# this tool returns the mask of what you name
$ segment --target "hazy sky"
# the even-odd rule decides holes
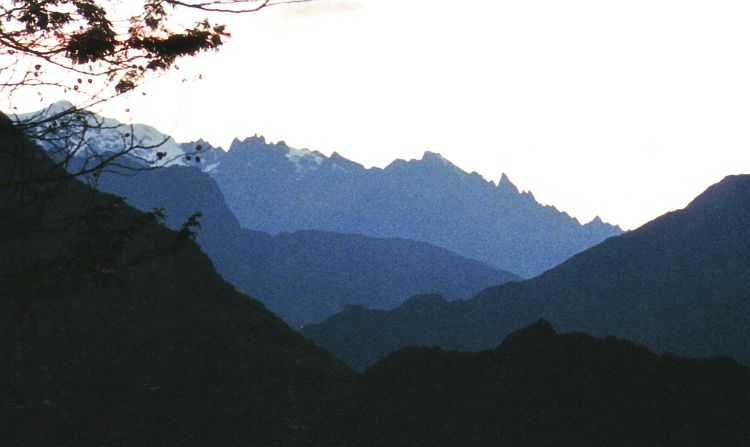
[[[226,147],[233,138],[256,134],[330,154],[334,151],[367,166],[384,166],[396,158],[419,158],[425,150],[439,152],[466,171],[476,171],[496,182],[503,171],[522,189],[532,191],[540,202],[554,205],[585,222],[597,216],[630,229],[680,206],[726,175],[750,171],[750,5],[746,1],[589,0],[318,0],[312,3],[285,6],[242,17],[227,17],[234,37],[221,51],[184,64],[181,70],[145,85],[146,97],[138,94],[105,110],[107,115],[151,124],[181,141],[201,138]]]

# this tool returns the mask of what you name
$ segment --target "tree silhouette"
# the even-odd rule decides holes
[[[0,100],[12,109],[0,115],[0,288],[9,292],[29,287],[54,291],[59,285],[112,279],[112,273],[144,258],[172,253],[190,239],[197,224],[198,213],[190,218],[167,247],[143,247],[136,253],[122,257],[123,247],[150,220],[157,220],[163,215],[159,209],[142,216],[123,211],[125,207],[118,198],[62,209],[58,200],[77,178],[94,186],[104,171],[123,173],[156,168],[172,161],[160,148],[167,140],[145,142],[137,138],[132,127],[103,119],[87,110],[118,96],[132,93],[147,77],[171,69],[180,59],[219,49],[230,35],[226,26],[209,19],[226,14],[253,13],[274,5],[305,2],[310,0],[146,0],[140,3],[111,0],[11,0],[0,4]],[[49,89],[59,89],[72,100],[27,116],[14,114],[14,96],[36,91],[42,103]],[[63,243],[53,251],[37,251],[33,257],[14,248],[20,240],[42,240],[52,233]],[[107,132],[111,144],[105,148],[97,147],[90,136]],[[186,153],[185,159],[198,159]]]
[[[0,58],[3,62],[4,79],[0,84],[7,94],[19,88],[54,86],[76,91],[86,88],[96,92],[92,101],[108,100],[107,94],[122,94],[135,88],[148,73],[170,68],[180,58],[219,48],[230,35],[225,25],[213,23],[206,17],[187,26],[179,19],[183,10],[203,12],[210,15],[252,13],[273,5],[304,2],[311,0],[216,0],[210,1],[145,0],[140,8],[134,8],[108,0],[12,0],[10,6],[0,6]],[[58,69],[79,75],[63,80],[52,78]]]
[[[227,14],[243,14],[256,12],[274,5],[307,2],[311,0],[210,0],[204,1],[146,0],[137,6],[113,0],[13,0],[0,5],[0,100],[13,109],[14,98],[21,92],[36,91],[43,103],[45,91],[60,90],[68,95],[71,101],[68,106],[25,117],[13,116],[15,126],[37,141],[65,141],[66,154],[60,154],[56,161],[63,163],[74,176],[90,174],[125,155],[149,149],[153,151],[151,162],[164,161],[156,149],[163,141],[143,147],[127,129],[121,129],[122,145],[117,151],[96,163],[84,164],[80,172],[72,172],[68,162],[80,153],[87,133],[94,129],[107,129],[111,124],[99,121],[84,111],[115,97],[132,92],[148,76],[173,68],[178,60],[220,48],[231,35],[225,25],[213,22],[209,18]]]

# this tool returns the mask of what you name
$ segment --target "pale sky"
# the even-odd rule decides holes
[[[200,56],[169,75],[149,83],[133,95],[102,110],[107,116],[149,124],[181,141],[202,138],[226,148],[232,139],[259,133],[274,141],[284,140],[293,147],[315,149],[329,155],[334,151],[367,166],[384,166],[396,158],[419,158],[425,150],[438,152],[466,171],[475,171],[496,182],[503,171],[522,190],[531,190],[541,203],[551,204],[586,223],[596,215],[630,230],[672,209],[684,207],[692,198],[726,175],[750,171],[750,3],[744,1],[642,0],[459,0],[318,0],[311,3],[278,7],[242,17],[225,17],[234,36],[219,53]]]

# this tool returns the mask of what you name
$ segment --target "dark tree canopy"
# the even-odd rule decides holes
[[[6,113],[14,113],[20,100],[27,107],[30,93],[38,95],[41,109],[52,92],[56,98],[63,92],[68,106],[49,109],[35,115],[11,115],[15,127],[45,147],[53,158],[71,177],[96,176],[103,169],[120,161],[125,154],[161,166],[170,161],[158,149],[165,141],[144,143],[135,139],[131,128],[102,120],[87,111],[93,106],[132,91],[151,75],[174,68],[180,59],[221,47],[230,35],[227,27],[213,21],[227,14],[253,13],[273,5],[306,2],[311,0],[144,0],[140,1],[106,0],[11,0],[0,3],[0,108]],[[108,154],[92,153],[87,146],[90,139],[96,132],[117,133],[122,146]],[[72,168],[71,161],[76,161],[77,170]]]
[[[53,290],[60,281],[112,271],[114,262],[121,263],[121,246],[144,226],[141,221],[130,221],[122,229],[111,226],[112,213],[123,207],[119,198],[101,206],[70,208],[64,218],[48,219],[59,206],[60,191],[69,188],[73,177],[95,186],[101,172],[153,169],[171,161],[159,148],[168,140],[145,142],[134,135],[133,127],[103,119],[88,111],[92,106],[133,91],[150,75],[170,69],[181,59],[219,48],[230,35],[225,25],[213,22],[223,14],[252,13],[273,5],[304,2],[309,0],[59,0],[5,0],[0,3],[0,110],[0,142],[0,243],[11,256],[0,267],[13,265],[15,269],[5,268],[0,276],[0,289],[20,289],[19,284],[49,284]],[[58,249],[35,258],[23,259],[12,250],[14,240],[41,239],[60,228],[77,229]],[[36,92],[43,104],[50,89],[62,90],[69,102],[34,114],[14,115],[14,97],[18,92],[19,100],[28,101],[28,92]],[[177,236],[174,246],[181,246],[192,237],[199,216],[198,212],[186,222]],[[95,143],[96,135],[106,134],[113,143],[104,150]],[[134,260],[165,250],[150,247],[137,254]],[[162,215],[158,209],[146,215],[152,220],[158,220]],[[59,266],[76,268],[74,273]]]
[[[13,0],[0,6],[0,66],[2,73],[0,83],[5,95],[11,95],[18,88],[59,86],[67,90],[79,91],[87,88],[93,102],[130,91],[149,73],[170,68],[180,58],[219,48],[230,35],[225,25],[215,23],[206,17],[195,20],[195,17],[213,16],[224,13],[250,13],[278,4],[303,2],[309,0],[214,0],[202,1],[146,0],[136,7],[136,2],[124,2],[113,0]],[[60,72],[75,73],[77,76],[60,76]]]

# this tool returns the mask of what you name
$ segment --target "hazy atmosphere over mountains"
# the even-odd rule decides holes
[[[244,226],[273,233],[303,229],[318,229],[383,237],[398,237],[428,242],[446,248],[459,254],[526,277],[534,276],[610,236],[619,234],[621,230],[597,219],[585,225],[552,207],[540,205],[529,192],[520,192],[504,174],[498,186],[474,173],[466,173],[438,154],[426,152],[420,160],[396,160],[384,169],[374,168],[368,169],[335,153],[330,157],[312,151],[292,149],[282,142],[270,144],[262,136],[233,141],[225,156],[208,171],[218,182],[230,207]]]
[[[439,293],[449,299],[468,298],[486,287],[518,279],[514,274],[493,269],[483,263],[461,257],[441,248],[425,243],[401,239],[381,239],[357,235],[307,230],[273,236],[267,233],[243,229],[227,207],[216,183],[206,174],[194,168],[182,166],[171,166],[151,171],[123,174],[104,174],[98,181],[99,189],[124,196],[131,205],[146,211],[162,206],[167,216],[166,225],[176,229],[191,215],[197,211],[202,213],[197,240],[224,278],[244,293],[260,298],[270,309],[294,327],[320,321],[350,304],[380,309],[391,309],[416,293]]]
[[[15,215],[4,213],[2,223],[22,218],[26,228],[15,228],[18,234],[0,239],[3,291],[0,301],[0,414],[0,445],[173,445],[222,443],[268,445],[288,442],[298,436],[315,445],[332,445],[331,412],[335,391],[353,377],[346,367],[284,324],[260,303],[239,293],[223,281],[196,244],[167,229],[110,196],[94,190],[73,179],[62,177],[61,181],[0,189],[0,203],[5,211],[12,204]],[[39,151],[0,117],[0,181],[29,179],[41,174],[60,173],[47,158],[32,156]],[[20,208],[15,202],[32,205]],[[247,425],[253,430],[236,430]]]
[[[472,219],[461,219],[459,211],[484,223],[483,210],[519,233],[523,245],[544,235],[551,249],[521,262],[519,270],[563,252],[554,242],[598,233],[599,240],[620,230],[597,221],[584,225],[518,191],[505,176],[499,186],[457,168],[435,153],[426,153],[422,160],[397,161],[384,170],[367,170],[353,162],[251,137],[227,154],[202,142],[178,145],[145,126],[142,141],[166,140],[175,159],[156,169],[138,154],[87,180],[101,189],[119,194],[144,211],[163,207],[174,233],[142,218],[136,211],[69,178],[54,188],[55,204],[22,217],[33,226],[84,216],[85,226],[51,227],[43,239],[4,240],[3,260],[24,252],[7,301],[5,340],[15,348],[14,361],[4,364],[5,408],[13,425],[0,438],[12,444],[49,443],[52,439],[126,445],[149,439],[170,446],[194,441],[278,445],[483,445],[501,443],[580,445],[610,441],[614,445],[676,445],[740,444],[749,439],[750,370],[729,359],[690,360],[667,355],[660,357],[632,343],[577,334],[560,336],[544,321],[502,339],[543,315],[564,330],[583,330],[598,335],[614,334],[684,355],[732,355],[747,363],[747,266],[750,187],[746,177],[729,178],[710,189],[683,212],[670,214],[636,231],[610,238],[534,279],[496,286],[519,278],[425,242],[311,230],[273,235],[243,228],[224,199],[221,180],[258,179],[256,208],[266,207],[270,222],[324,222],[344,226],[351,212],[408,232],[421,225],[439,234],[440,215],[456,220],[449,233],[460,240],[460,225],[478,232]],[[185,222],[200,210],[197,240],[224,277],[243,292],[258,294],[269,308],[296,326],[344,311],[302,331],[357,369],[373,366],[360,376],[294,332],[254,300],[238,294],[215,273],[210,262],[187,237]],[[73,169],[118,143],[117,135],[99,140],[95,131],[86,142],[85,158],[67,162]],[[390,352],[413,344],[486,351],[472,354],[411,347],[377,361]],[[35,151],[10,130],[2,144]],[[61,258],[72,272],[34,268]],[[379,217],[367,209],[374,203],[395,207]],[[46,170],[44,158],[33,156],[31,172]],[[490,285],[472,300],[447,302],[439,294],[464,299]],[[280,205],[289,200],[304,211],[295,215]],[[5,175],[22,179],[28,170],[11,168]],[[40,194],[32,187],[28,197],[10,194],[11,202]],[[104,410],[97,401],[115,388]]]
[[[364,165],[384,167],[395,159],[418,159],[425,150],[435,151],[469,172],[475,171],[495,182],[504,170],[522,190],[531,190],[540,202],[556,206],[585,222],[597,215],[630,230],[670,210],[681,208],[708,186],[727,175],[750,171],[750,134],[746,130],[750,97],[750,60],[743,58],[750,35],[744,19],[750,15],[750,4],[731,0],[683,2],[666,0],[597,3],[590,0],[470,1],[464,4],[418,0],[317,0],[264,9],[262,13],[216,18],[229,25],[232,35],[220,52],[181,62],[179,69],[144,85],[141,91],[94,109],[125,122],[146,122],[184,142],[201,138],[228,149],[233,138],[259,133],[274,141],[285,140],[293,147],[309,147],[330,155],[335,151]],[[42,104],[34,91],[14,104],[32,111]],[[46,100],[70,97],[64,93]]]
[[[166,142],[159,150],[166,154],[160,163],[187,165],[204,171],[215,179],[223,196],[207,203],[224,200],[244,228],[275,234],[310,229],[387,238],[401,238],[426,242],[449,250],[457,254],[524,277],[534,276],[558,264],[574,254],[620,232],[620,228],[604,223],[597,218],[584,225],[553,207],[540,205],[530,192],[520,192],[504,173],[498,185],[484,179],[476,173],[467,173],[436,153],[426,152],[420,160],[396,160],[384,169],[374,168],[368,169],[335,153],[330,158],[316,151],[291,148],[283,142],[271,143],[258,136],[234,141],[227,152],[201,141],[180,144],[149,126],[116,126],[116,121],[94,117],[87,119],[106,122],[107,128],[90,132],[85,142],[90,151],[111,151],[124,144],[121,134],[131,135],[142,145]],[[57,103],[42,112],[48,116],[70,104]],[[158,202],[150,200],[142,206],[159,206]],[[127,190],[112,190],[127,196]],[[224,214],[222,221],[234,220]]]
[[[742,58],[750,38],[750,5],[728,2],[546,0],[442,2],[421,0],[152,0],[15,0],[0,8],[0,446],[525,447],[750,447],[750,176],[749,151],[750,58]]]
[[[448,303],[437,297],[414,298],[390,313],[351,308],[319,325],[305,327],[304,333],[354,366],[361,368],[390,352],[409,345],[437,345],[448,349],[475,350],[493,347],[509,333],[543,316],[564,331],[582,331],[596,335],[614,335],[645,344],[654,350],[694,356],[728,355],[750,366],[750,270],[750,175],[729,177],[709,188],[685,209],[667,214],[636,230],[608,240],[575,256],[557,267],[533,279],[487,289],[469,301]]]

